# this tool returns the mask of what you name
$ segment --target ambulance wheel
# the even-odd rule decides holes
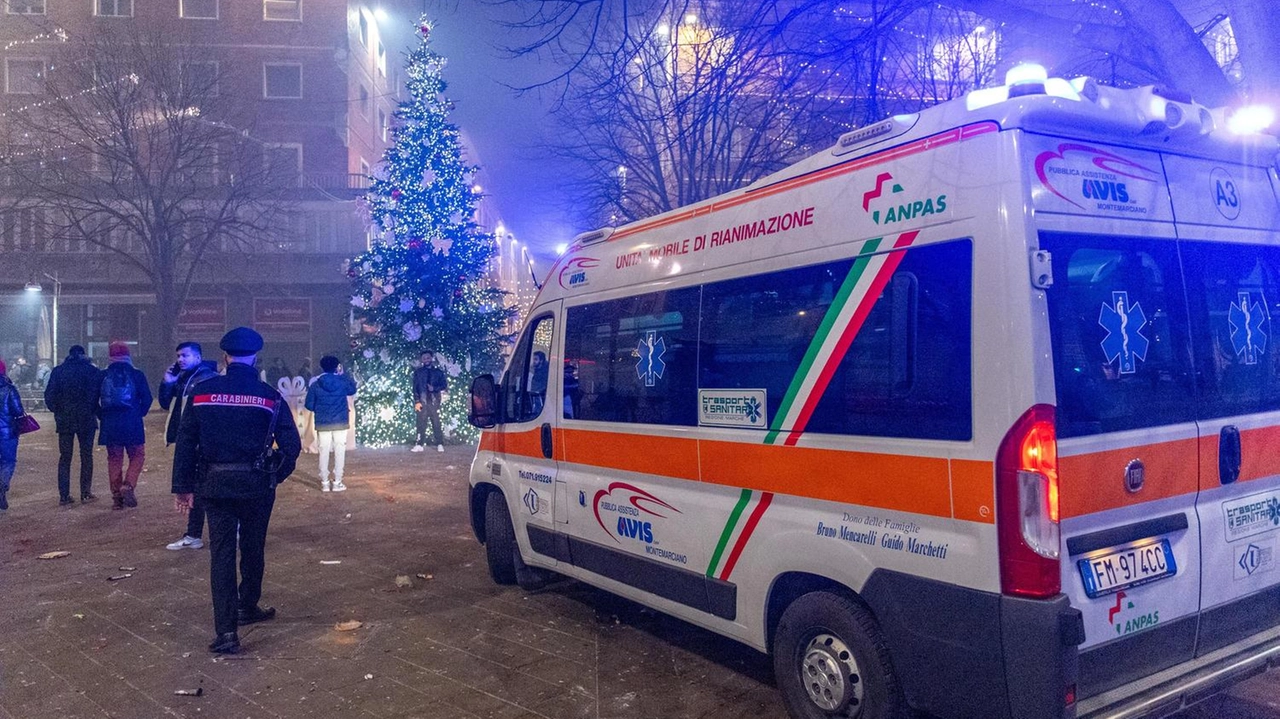
[[[501,585],[515,584],[517,579],[517,569],[516,558],[519,552],[509,511],[502,493],[498,491],[490,491],[486,497],[485,512],[485,546],[487,563],[490,575],[494,582]]]
[[[819,591],[802,595],[786,608],[775,631],[773,650],[776,679],[790,715],[797,719],[901,719],[907,715],[906,704],[875,618],[866,607],[844,596]]]

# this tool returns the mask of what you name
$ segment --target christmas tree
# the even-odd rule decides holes
[[[459,129],[447,120],[453,105],[445,97],[444,58],[430,48],[431,25],[424,19],[419,24],[420,43],[407,57],[408,99],[395,110],[391,144],[374,174],[372,185],[364,200],[374,241],[369,250],[348,262],[347,273],[355,288],[352,303],[361,330],[352,343],[352,366],[360,383],[356,404],[356,439],[369,447],[411,442],[416,431],[410,378],[417,359],[424,351],[433,351],[449,379],[449,392],[440,416],[447,437],[465,442],[474,439],[477,433],[466,421],[472,376],[500,368],[502,351],[511,338],[503,332],[512,312],[504,306],[504,292],[490,285],[485,273],[497,250],[494,238],[474,223],[477,196],[471,181],[477,168],[464,162]]]

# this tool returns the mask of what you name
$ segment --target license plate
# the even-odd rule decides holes
[[[1168,539],[1142,540],[1143,541],[1099,551],[1077,561],[1086,594],[1092,599],[1174,575],[1178,572]]]

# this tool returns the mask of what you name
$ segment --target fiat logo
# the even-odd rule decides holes
[[[1143,488],[1145,479],[1145,467],[1143,463],[1140,459],[1133,459],[1126,466],[1124,477],[1126,490],[1130,493],[1136,493]]]

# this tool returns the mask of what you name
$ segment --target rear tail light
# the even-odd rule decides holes
[[[1059,507],[1059,488],[1054,408],[1049,405],[1035,405],[1017,420],[1001,442],[996,463],[997,512],[1002,591],[1007,594],[1032,597],[1048,597],[1058,594],[1061,588],[1059,552],[1060,540]]]

